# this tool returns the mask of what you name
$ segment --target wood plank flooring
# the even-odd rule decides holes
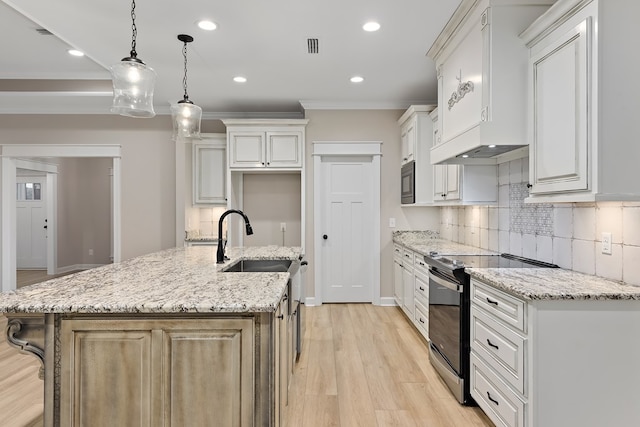
[[[295,368],[289,392],[289,404],[286,411],[286,427],[318,427],[325,426],[355,427],[420,426],[436,427],[469,426],[494,426],[479,408],[460,406],[430,364],[426,344],[397,307],[379,307],[366,304],[325,304],[320,307],[306,307],[305,347]]]
[[[355,427],[427,426],[432,427],[480,427],[493,425],[478,407],[462,407],[457,403],[429,362],[427,348],[422,338],[409,323],[397,307],[379,307],[366,304],[326,304],[319,307],[306,307],[305,346],[294,371],[286,414],[285,427],[322,427],[326,426]],[[0,317],[0,427],[29,427],[42,425],[43,398],[43,382],[37,378],[39,364],[34,357],[23,355],[7,345],[4,333],[7,318]]]

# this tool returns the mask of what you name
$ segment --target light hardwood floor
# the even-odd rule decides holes
[[[426,344],[397,307],[379,307],[366,304],[326,304],[319,307],[306,307],[305,345],[299,361],[296,365],[291,385],[285,425],[289,427],[314,427],[329,426],[352,427],[422,426],[435,427],[472,426],[477,427],[493,425],[479,408],[459,406],[429,362]],[[31,356],[22,355],[5,343],[4,332],[0,338],[0,427],[42,426],[43,382],[37,378],[38,362]],[[6,320],[3,316],[0,322],[0,331],[6,328]]]
[[[305,348],[295,369],[291,385],[286,426],[326,426],[355,427],[412,426],[446,427],[459,426],[494,426],[479,408],[459,405],[430,364],[426,344],[397,307],[379,307],[366,304],[327,304],[317,307],[307,307],[306,314]]]

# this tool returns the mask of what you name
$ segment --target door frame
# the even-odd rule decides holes
[[[45,215],[48,220],[47,227],[46,260],[47,274],[52,275],[56,273],[57,257],[57,183],[58,165],[33,160],[19,159],[14,159],[14,163],[17,169],[21,169],[38,172],[44,172],[46,181],[45,204],[46,210]]]
[[[0,212],[0,226],[2,241],[0,248],[1,285],[0,290],[4,292],[16,289],[16,203],[15,196],[17,164],[31,158],[55,158],[60,157],[83,158],[101,157],[112,158],[113,164],[113,196],[112,215],[114,247],[113,263],[119,262],[121,258],[121,145],[99,144],[92,145],[86,144],[73,145],[69,144],[0,144],[2,205]],[[56,181],[56,174],[47,174],[52,180]],[[53,210],[56,200],[49,204]]]
[[[382,141],[313,141],[314,179],[314,207],[318,207],[322,205],[321,192],[318,187],[322,181],[321,170],[322,156],[350,158],[348,157],[371,157],[372,161],[373,187],[372,202],[373,230],[371,251],[370,255],[373,263],[373,292],[372,304],[381,305],[380,284],[380,206],[381,147]],[[322,283],[322,241],[320,237],[323,232],[321,219],[317,215],[314,219],[314,282],[315,296],[313,305],[319,305],[323,304]],[[315,213],[322,210],[314,209]]]

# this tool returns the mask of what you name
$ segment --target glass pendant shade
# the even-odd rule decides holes
[[[111,111],[119,114],[125,116],[141,118],[147,118],[154,117],[155,113],[153,107],[153,95],[156,78],[156,74],[154,70],[136,58],[129,57],[123,59],[117,64],[110,67],[112,77],[114,96]]]
[[[185,138],[200,138],[200,129],[201,125],[202,109],[198,106],[187,100],[183,100],[171,105],[171,110],[173,125],[173,134],[174,138],[180,137]]]

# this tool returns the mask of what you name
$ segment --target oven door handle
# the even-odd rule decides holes
[[[436,284],[440,285],[457,292],[462,293],[462,287],[461,285],[442,278],[432,271],[430,269],[429,274],[429,279],[436,283]]]

